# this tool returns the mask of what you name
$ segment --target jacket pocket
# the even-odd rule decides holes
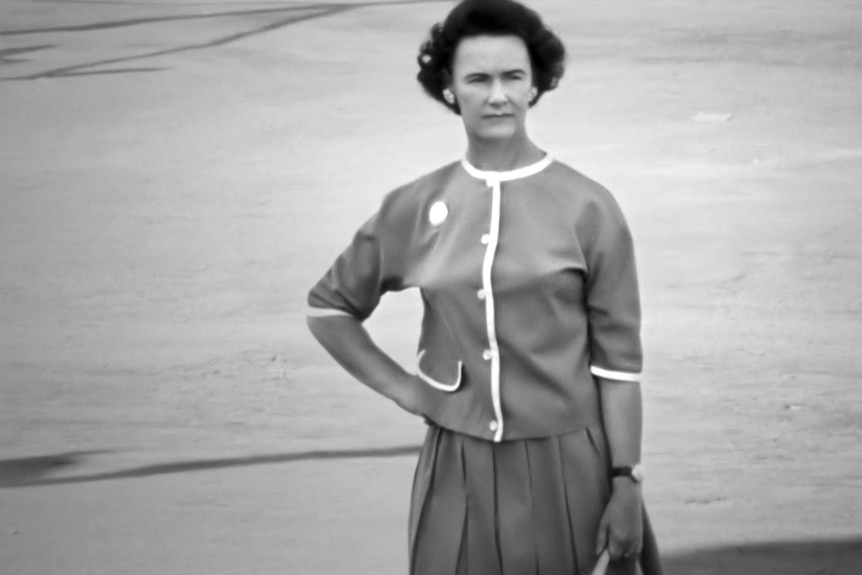
[[[463,362],[458,360],[456,372],[454,377],[454,381],[442,381],[438,378],[433,377],[421,368],[421,361],[427,350],[422,349],[417,356],[417,375],[427,384],[439,390],[451,393],[459,389],[463,378]]]

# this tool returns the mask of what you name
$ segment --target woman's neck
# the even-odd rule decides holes
[[[468,145],[466,156],[468,162],[476,168],[485,171],[509,171],[531,165],[541,160],[545,153],[525,136],[521,138],[514,138],[502,141],[496,140],[471,140]]]

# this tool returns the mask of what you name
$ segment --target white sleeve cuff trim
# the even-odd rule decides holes
[[[348,313],[341,310],[333,309],[307,307],[307,316],[312,317],[346,316],[353,317],[352,315]]]
[[[640,382],[641,378],[641,373],[634,373],[614,371],[595,366],[590,366],[591,373],[596,376],[607,379],[630,382]]]

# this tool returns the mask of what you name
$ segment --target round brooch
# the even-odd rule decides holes
[[[429,220],[432,225],[437,226],[443,223],[448,216],[448,209],[445,203],[439,200],[432,205],[429,211]]]

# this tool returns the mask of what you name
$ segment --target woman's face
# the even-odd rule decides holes
[[[531,62],[525,42],[516,36],[476,36],[464,38],[460,41],[453,58],[451,83],[449,87],[460,107],[462,119],[469,137],[484,140],[505,140],[525,132],[525,117],[534,92]]]

